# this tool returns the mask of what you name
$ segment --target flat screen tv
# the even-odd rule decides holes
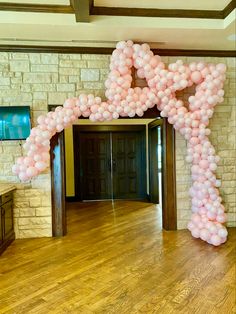
[[[28,106],[10,106],[8,107],[0,107],[0,140],[21,140],[25,139],[29,136],[30,132],[30,107]]]

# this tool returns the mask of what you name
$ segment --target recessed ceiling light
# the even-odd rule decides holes
[[[228,36],[227,39],[230,41],[236,41],[236,34],[232,34]]]

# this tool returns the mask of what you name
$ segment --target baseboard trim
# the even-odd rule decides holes
[[[76,202],[80,201],[78,197],[74,196],[66,196],[66,202]]]

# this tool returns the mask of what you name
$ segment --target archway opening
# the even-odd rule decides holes
[[[156,174],[161,182],[162,189],[161,196],[156,189],[159,189],[160,183],[150,191],[149,189],[146,200],[156,202],[155,196],[158,195],[158,204],[162,199],[162,227],[166,230],[176,230],[177,224],[176,202],[175,181],[175,133],[173,127],[169,124],[165,118],[161,118],[156,108],[152,108],[145,113],[144,117],[138,118],[140,119],[149,119],[154,121],[149,125],[150,130],[150,134],[159,127],[161,128],[162,148],[161,154],[162,175]],[[53,225],[52,227],[54,236],[60,236],[65,235],[67,231],[66,208],[66,203],[65,164],[65,153],[64,132],[56,134],[51,141],[51,165],[52,199],[52,219]],[[152,158],[154,149],[149,146],[149,155],[148,168],[155,159],[151,161],[150,154]],[[150,182],[155,176],[155,174],[149,171],[149,184],[156,184]],[[128,119],[135,119],[136,117]]]

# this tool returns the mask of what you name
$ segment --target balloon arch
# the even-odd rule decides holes
[[[122,117],[142,116],[147,109],[157,106],[163,117],[167,117],[169,123],[173,125],[187,141],[187,152],[186,161],[192,164],[191,168],[192,184],[189,193],[192,199],[192,215],[188,227],[193,237],[201,239],[213,245],[217,246],[226,241],[227,237],[227,231],[223,224],[226,220],[225,208],[222,204],[222,199],[219,194],[220,181],[216,179],[215,173],[219,159],[215,154],[215,150],[209,140],[210,131],[207,127],[210,119],[213,115],[215,105],[222,102],[224,94],[223,86],[226,68],[225,64],[206,64],[202,62],[193,62],[185,65],[181,59],[165,67],[159,55],[154,55],[147,44],[134,44],[131,40],[119,42],[111,55],[110,72],[105,83],[107,100],[103,102],[99,96],[81,94],[78,98],[71,98],[66,100],[63,106],[58,106],[54,111],[38,117],[38,125],[33,128],[23,147],[27,152],[27,157],[19,157],[12,169],[13,173],[18,175],[21,181],[27,181],[36,176],[47,168],[49,164],[50,139],[56,132],[60,132],[65,128],[71,126],[80,116],[87,117],[92,121],[108,121]],[[175,92],[189,87],[196,83],[196,94],[189,97],[187,106],[183,101],[176,98]],[[137,87],[131,88],[132,77],[131,72],[132,67],[136,67],[138,77],[146,79],[148,87],[141,88]]]

